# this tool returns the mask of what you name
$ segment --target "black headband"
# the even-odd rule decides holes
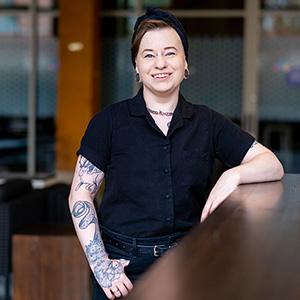
[[[171,27],[176,31],[180,38],[184,49],[186,60],[188,60],[188,49],[189,47],[188,42],[187,35],[182,25],[176,17],[172,14],[166,11],[164,11],[158,8],[148,8],[145,14],[139,17],[136,22],[134,27],[134,31],[133,35],[132,40],[133,41],[135,37],[137,28],[138,28],[142,21],[147,20],[161,20],[168,24]],[[135,67],[135,57],[132,57],[132,62]]]

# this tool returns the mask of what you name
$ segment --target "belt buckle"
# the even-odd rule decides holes
[[[155,257],[159,257],[160,256],[160,252],[158,248],[158,245],[155,245],[153,248],[153,254]]]

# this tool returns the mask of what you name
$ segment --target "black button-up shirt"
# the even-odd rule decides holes
[[[89,124],[77,153],[83,156],[105,173],[105,191],[99,210],[99,220],[101,224],[119,233],[139,237],[157,236],[190,229],[195,223],[199,222],[202,209],[205,203],[213,166],[214,158],[217,157],[230,167],[239,165],[253,142],[254,138],[222,115],[203,105],[197,105],[188,103],[181,94],[172,119],[167,136],[163,134],[147,110],[141,89],[134,98],[113,104],[94,116]]]

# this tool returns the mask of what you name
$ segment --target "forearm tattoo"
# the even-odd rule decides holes
[[[95,166],[84,157],[80,155],[79,162],[79,168],[78,175],[80,179],[78,184],[75,189],[75,191],[77,191],[83,186],[90,192],[94,195],[96,194],[101,183],[102,182],[104,173]]]
[[[120,261],[114,260],[110,260],[107,255],[100,233],[95,209],[91,203],[87,201],[80,201],[75,201],[72,211],[72,215],[76,218],[80,219],[79,228],[82,230],[86,229],[90,224],[95,224],[95,229],[94,236],[85,247],[85,254],[97,280],[101,287],[106,288],[110,288],[113,281],[119,278],[124,271],[124,268]]]
[[[86,201],[78,201],[74,204],[73,208],[72,213],[75,218],[77,218],[84,217],[80,220],[79,224],[79,228],[81,229],[84,229],[88,227],[89,225],[93,223],[96,224],[97,220],[95,212],[95,210],[90,202]]]

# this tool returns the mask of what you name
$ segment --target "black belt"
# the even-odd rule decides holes
[[[179,239],[175,239],[172,243],[164,244],[147,245],[137,244],[134,247],[134,244],[127,243],[114,238],[103,231],[102,230],[101,235],[104,243],[112,245],[120,249],[130,253],[135,252],[136,254],[147,255],[152,255],[156,257],[162,256],[166,251],[177,246],[178,242]]]

